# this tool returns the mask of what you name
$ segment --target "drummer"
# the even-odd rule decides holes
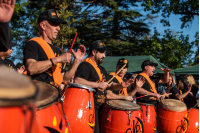
[[[184,102],[184,100],[183,100],[187,95],[192,93],[191,91],[192,85],[190,84],[189,83],[187,78],[182,76],[179,76],[179,79],[177,85],[172,88],[171,87],[170,93],[172,93],[172,95],[168,96],[172,99],[176,99]],[[183,92],[184,88],[185,90],[187,91]]]
[[[26,66],[27,71],[27,75],[31,75],[32,79],[41,81],[53,85],[58,88],[61,83],[68,83],[68,82],[71,78],[75,72],[80,63],[84,56],[86,51],[85,46],[81,45],[79,47],[76,53],[72,49],[72,52],[73,56],[74,54],[74,60],[72,65],[70,69],[67,71],[63,68],[65,62],[66,63],[70,63],[71,61],[71,53],[66,53],[62,54],[59,48],[58,48],[54,45],[52,41],[56,39],[59,31],[60,31],[60,23],[64,24],[68,23],[60,18],[59,18],[58,14],[57,14],[55,9],[48,9],[41,13],[38,20],[39,32],[40,32],[39,37],[33,38],[26,43],[23,53],[24,57],[24,63]]]
[[[143,77],[145,78],[145,82],[143,86],[137,91],[136,95],[137,97],[145,95],[149,95],[141,98],[139,98],[138,97],[137,102],[143,103],[154,104],[152,105],[157,106],[157,99],[160,99],[161,97],[159,93],[158,95],[155,85],[155,83],[167,83],[169,79],[169,71],[170,73],[171,69],[163,69],[161,68],[162,71],[164,71],[164,78],[156,79],[151,79],[150,75],[151,77],[153,74],[154,69],[155,71],[155,66],[159,65],[156,63],[154,63],[150,60],[146,60],[142,63],[141,67],[142,69],[142,73],[141,73],[135,78],[138,79],[141,77]],[[149,97],[152,96],[156,98],[152,99]],[[163,96],[162,98],[164,98]]]
[[[137,91],[143,84],[139,85],[139,87],[134,87],[132,83],[131,85],[126,88],[124,88],[120,90],[115,91],[113,90],[114,91],[107,90],[107,98],[110,99],[124,99],[128,101],[132,101],[133,100],[132,96],[133,97]],[[126,78],[124,77],[128,69],[129,63],[128,59],[122,58],[118,60],[116,67],[116,72],[111,72],[109,75],[110,79],[111,78],[115,75],[116,75],[113,79],[113,82],[120,83],[120,84],[124,81],[126,81]],[[116,74],[124,65],[126,65],[117,75]],[[115,93],[117,95],[114,95]],[[140,82],[143,83],[145,82]],[[112,94],[113,92],[114,94]]]
[[[103,106],[104,101],[105,103],[106,91],[107,93],[106,88],[110,87],[110,89],[117,90],[128,87],[128,86],[134,82],[134,80],[130,79],[125,82],[122,82],[122,84],[113,83],[113,82],[109,84],[106,82],[104,81],[108,81],[110,79],[105,69],[101,66],[100,65],[105,57],[105,55],[107,48],[102,40],[96,40],[90,45],[89,52],[89,57],[84,60],[83,61],[78,68],[76,73],[75,76],[75,83],[82,84],[90,87],[95,89],[96,91],[94,94],[95,114],[95,133],[99,133],[100,131],[99,127],[100,113]]]

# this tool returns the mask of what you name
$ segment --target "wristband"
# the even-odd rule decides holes
[[[50,60],[52,64],[53,67],[55,65],[51,57]]]

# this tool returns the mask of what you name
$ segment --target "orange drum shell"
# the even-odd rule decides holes
[[[187,114],[187,110],[179,112],[169,110],[164,108],[159,105],[157,111],[157,121],[158,133],[174,133],[178,132],[181,133],[185,133],[186,129],[187,131],[188,123]]]
[[[142,133],[143,129],[141,108],[140,110],[132,111],[126,111],[115,109],[110,107],[106,104],[103,109],[101,119],[100,125],[101,131],[101,133],[118,133],[133,132]],[[129,121],[129,112],[131,113],[130,120],[130,124]],[[134,120],[134,124],[133,126],[133,122]],[[134,126],[134,130],[133,128]]]
[[[153,106],[143,105],[138,103],[142,108],[142,112],[144,129],[144,133],[155,133],[157,127],[156,116],[155,106]]]
[[[62,133],[70,133],[70,130],[66,123],[66,122],[61,109],[59,104],[61,103],[56,102],[50,106],[42,109],[35,112],[35,117],[33,122],[32,131],[34,133],[44,133],[57,132],[55,131]]]
[[[24,105],[24,106],[7,107],[0,107],[0,120],[1,118],[0,125],[0,132],[3,133],[27,133],[29,130],[31,117],[33,113],[29,110],[26,109],[28,108]]]
[[[188,117],[189,125],[187,130],[186,133],[199,133],[199,110],[197,109],[192,108],[190,109],[189,107],[188,112],[189,110],[188,115]]]
[[[88,90],[80,88],[72,87],[68,87],[65,93],[65,98],[63,104],[64,111],[67,117],[70,124],[70,127],[73,133],[79,133],[84,131],[86,133],[93,133],[94,131],[95,118],[94,103],[93,93]],[[92,109],[88,108],[86,108],[90,99],[91,97],[91,103]]]

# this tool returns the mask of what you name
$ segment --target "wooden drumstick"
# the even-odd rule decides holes
[[[164,96],[171,95],[173,93],[170,93],[161,95],[159,96]],[[151,97],[148,99],[154,99],[156,97]]]
[[[122,67],[111,79],[107,82],[110,83],[117,74],[127,65],[125,63],[123,67],[122,65]]]

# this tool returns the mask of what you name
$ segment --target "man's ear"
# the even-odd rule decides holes
[[[94,56],[97,52],[94,48],[92,51],[92,55]]]
[[[46,24],[43,20],[42,22],[39,23],[41,24],[39,24],[42,30],[45,30],[46,26]]]

